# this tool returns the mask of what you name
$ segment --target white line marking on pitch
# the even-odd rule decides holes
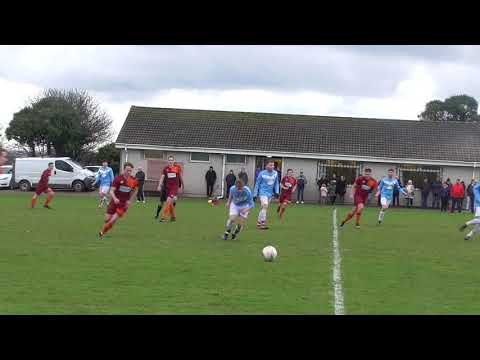
[[[344,304],[343,291],[342,287],[341,264],[341,259],[340,248],[338,239],[337,216],[337,210],[338,209],[334,208],[333,213],[333,276],[334,298],[334,315],[345,315]]]

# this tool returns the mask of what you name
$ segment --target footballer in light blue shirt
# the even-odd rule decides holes
[[[472,238],[475,234],[480,232],[480,182],[476,180],[476,182],[473,189],[474,197],[475,215],[474,219],[471,220],[467,222],[460,227],[460,231],[463,231],[470,225],[474,226],[472,230],[466,235],[464,239],[467,240],[471,240]]]
[[[274,162],[269,160],[266,165],[266,169],[260,172],[257,177],[253,194],[254,198],[259,197],[261,204],[261,210],[260,210],[257,222],[257,227],[260,229],[268,229],[266,224],[267,212],[268,207],[271,200],[272,196],[278,197],[280,190],[280,181],[278,172],[274,168]]]
[[[100,202],[99,207],[106,205],[107,201],[107,195],[113,182],[114,178],[113,170],[109,167],[107,162],[104,161],[101,168],[97,171],[96,177],[95,184],[99,184],[99,192]]]
[[[385,212],[388,208],[393,198],[393,194],[395,187],[404,195],[408,195],[405,189],[401,187],[397,179],[394,177],[395,171],[392,167],[391,169],[388,169],[388,175],[381,180],[378,185],[378,190],[376,196],[380,196],[380,199],[382,208],[379,213],[378,219],[378,223],[381,224],[383,223]]]
[[[229,236],[235,223],[238,223],[232,235],[232,240],[235,240],[239,233],[242,229],[248,216],[249,212],[254,206],[253,196],[251,191],[247,185],[246,187],[242,179],[238,179],[235,184],[230,188],[229,197],[226,204],[227,209],[229,209],[229,217],[226,226],[226,230],[223,236],[223,240],[228,240],[228,236]]]

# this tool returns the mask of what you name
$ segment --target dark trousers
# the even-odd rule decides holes
[[[426,208],[427,206],[427,204],[429,193],[423,193],[423,191],[421,195],[422,197],[422,208]]]
[[[393,196],[392,207],[399,206],[399,192],[393,192]]]
[[[230,191],[230,188],[235,184],[229,184],[227,183],[226,195],[226,199],[228,200]]]
[[[300,202],[300,201],[304,201],[304,188],[302,188],[298,187],[297,190],[297,201]]]
[[[448,204],[449,202],[448,198],[441,198],[441,212],[447,212],[448,208]]]
[[[137,199],[139,201],[143,201],[145,200],[144,193],[144,182],[140,182],[139,180],[138,184],[138,188]]]
[[[440,204],[440,195],[438,194],[433,194],[432,208],[438,209]]]
[[[414,199],[410,198],[405,199],[407,200],[407,207],[412,207],[413,205],[413,200]]]
[[[344,199],[345,193],[341,194],[342,193],[337,193],[337,195],[338,203],[343,204],[344,204]]]
[[[460,214],[462,210],[462,207],[463,199],[459,198],[452,198],[452,202],[451,211],[449,212],[453,213],[456,208]]]
[[[470,211],[471,213],[475,213],[475,208],[474,203],[475,199],[474,196],[469,196],[470,200],[470,205],[469,203],[470,207],[469,205]]]
[[[212,196],[214,185],[214,183],[211,183],[207,182],[207,196],[210,197]]]
[[[334,205],[336,200],[336,195],[331,195],[330,197],[330,201],[331,205]]]

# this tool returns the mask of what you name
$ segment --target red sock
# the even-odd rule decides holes
[[[170,213],[171,203],[167,203],[165,207],[164,208],[162,215],[162,219],[166,219]]]
[[[104,235],[112,228],[113,224],[110,222],[106,222],[108,223],[105,223],[101,231],[101,234]]]
[[[32,198],[31,203],[31,207],[34,208],[36,204],[37,200],[36,198]]]
[[[343,223],[346,223],[352,219],[354,215],[354,213],[348,213],[347,217],[346,217],[344,221],[343,219]]]
[[[49,205],[51,202],[53,198],[53,197],[54,196],[49,194],[46,200],[45,205]]]
[[[360,224],[361,212],[357,213],[356,214],[356,225],[359,226]]]

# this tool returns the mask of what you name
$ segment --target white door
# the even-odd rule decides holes
[[[55,167],[53,177],[52,175],[50,179],[50,183],[55,187],[62,188],[69,188],[73,182],[74,174],[74,170],[72,166],[66,162],[62,160],[55,160]]]

